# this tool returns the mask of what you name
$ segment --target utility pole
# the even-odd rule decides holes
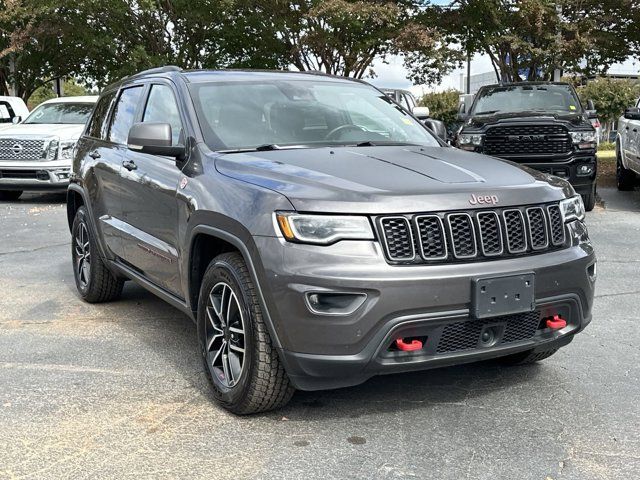
[[[560,4],[556,2],[556,8],[557,20],[558,24],[556,31],[556,52],[558,52],[560,48],[561,42],[562,44],[561,28],[560,24],[562,15],[562,9]],[[562,73],[557,56],[556,57],[556,67],[553,73],[553,81],[557,82],[561,81]]]
[[[466,88],[466,94],[470,94],[471,92],[471,56],[469,52],[467,54],[467,67]]]
[[[61,97],[64,96],[63,79],[61,78],[56,78],[54,81],[53,89],[57,97]]]

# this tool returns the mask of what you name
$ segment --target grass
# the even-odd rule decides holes
[[[615,150],[598,150],[597,154],[598,160],[598,185],[604,187],[613,187],[616,183],[615,177],[616,173],[616,154]]]

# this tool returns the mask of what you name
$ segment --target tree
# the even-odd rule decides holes
[[[627,37],[634,28],[633,18],[639,8],[635,0],[455,0],[445,7],[433,6],[426,9],[422,16],[422,22],[427,26],[439,25],[459,43],[461,50],[470,54],[483,53],[489,56],[498,80],[507,81],[528,80],[551,80],[555,68],[590,74],[604,73],[612,64],[624,60],[637,51]]]
[[[441,120],[449,127],[457,122],[457,117],[460,93],[458,90],[452,89],[451,89],[440,92],[431,92],[424,95],[419,99],[419,105],[429,107],[431,117]]]
[[[623,113],[626,108],[632,106],[640,95],[640,85],[638,82],[629,80],[605,78],[600,78],[589,82],[578,90],[581,98],[584,104],[588,100],[592,100],[601,122],[604,126],[604,130],[608,133],[615,125],[618,119]]]
[[[44,101],[57,97],[51,84],[48,84],[37,88],[29,98],[27,103],[30,109],[32,109]],[[63,92],[65,96],[80,96],[89,94],[86,88],[72,80],[66,80],[63,85]]]

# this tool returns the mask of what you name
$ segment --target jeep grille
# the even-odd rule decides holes
[[[562,248],[565,243],[565,230],[558,204],[552,204],[460,212],[443,212],[409,215],[382,216],[375,219],[388,261],[394,264],[436,263],[447,261],[477,261],[491,258],[515,256],[548,251],[554,249]]]

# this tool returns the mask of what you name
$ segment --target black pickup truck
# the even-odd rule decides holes
[[[566,179],[582,197],[587,210],[592,210],[595,204],[597,163],[596,156],[596,133],[573,87],[567,83],[535,82],[523,82],[480,87],[469,109],[463,103],[460,108],[459,116],[463,123],[455,138],[455,145],[462,149],[506,159]]]

